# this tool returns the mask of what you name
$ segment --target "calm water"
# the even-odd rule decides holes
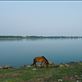
[[[12,40],[8,41],[6,40],[0,41],[0,65],[4,65],[19,66],[26,64],[31,64],[34,57],[39,56],[45,56],[48,60],[53,62],[56,63],[63,63],[73,61],[82,61],[82,39],[41,39],[43,40],[39,39],[37,40],[18,40],[10,41]]]

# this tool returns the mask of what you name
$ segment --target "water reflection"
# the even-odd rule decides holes
[[[16,66],[18,66],[26,64],[30,64],[32,63],[32,59],[37,56],[42,56],[44,55],[49,61],[53,61],[55,63],[63,63],[73,61],[81,61],[82,59],[82,39],[17,39],[11,40],[7,39],[9,40],[0,40],[0,65],[5,65],[7,64],[13,66],[11,65]]]

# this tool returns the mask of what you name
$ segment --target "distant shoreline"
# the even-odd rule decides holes
[[[0,39],[78,39],[82,38],[82,36],[0,36]]]

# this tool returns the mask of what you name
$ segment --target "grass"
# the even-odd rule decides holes
[[[0,69],[0,82],[82,82],[82,64],[80,63],[75,63],[77,64],[73,64],[71,65],[70,63],[69,67],[64,66],[60,67],[61,66],[57,67],[51,67],[45,68],[47,67],[42,68],[28,67],[24,67],[13,69]]]

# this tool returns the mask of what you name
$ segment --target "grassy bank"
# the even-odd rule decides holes
[[[79,63],[74,63],[66,64],[62,64],[58,66],[51,67],[45,68],[47,67],[39,68],[41,67],[34,68],[36,67],[27,67],[29,66],[25,67],[16,68],[4,69],[0,69],[0,82],[82,82],[82,64],[81,62]]]

